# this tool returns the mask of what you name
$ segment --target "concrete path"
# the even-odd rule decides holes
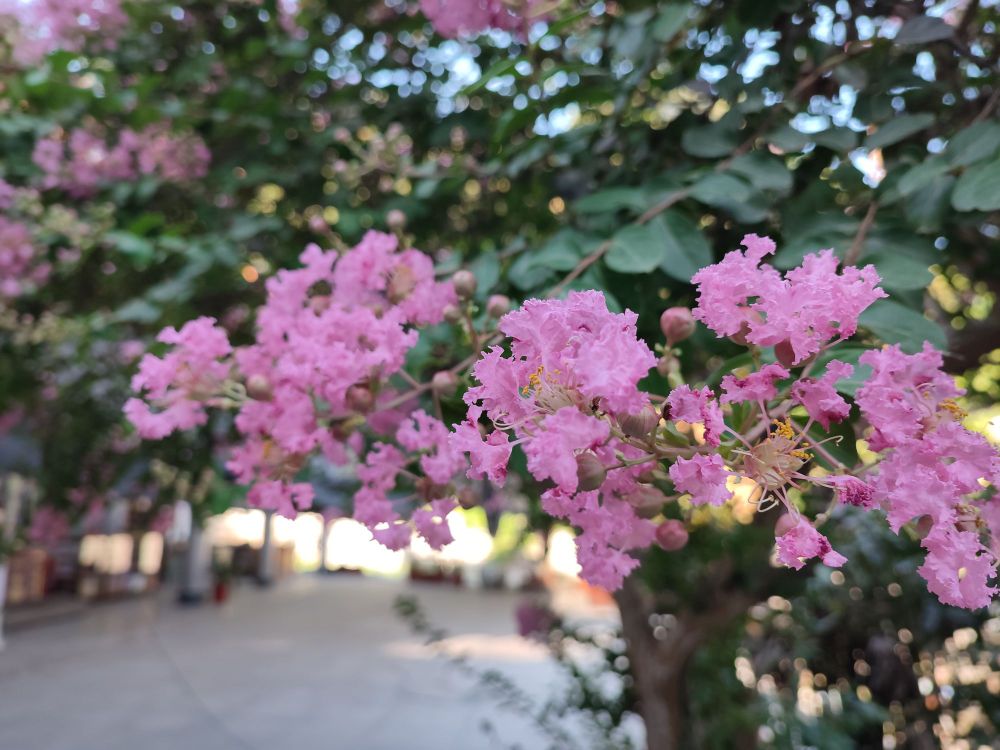
[[[227,605],[183,609],[164,597],[94,607],[79,618],[12,633],[0,658],[0,747],[4,750],[363,750],[492,750],[514,746],[542,750],[552,744],[524,713],[504,711],[491,693],[413,635],[391,609],[394,598],[401,592],[416,593],[432,621],[452,633],[448,648],[466,653],[475,668],[496,668],[541,701],[551,696],[564,679],[543,648],[517,637],[513,613],[520,596],[343,576],[300,576],[267,591],[239,588]],[[482,730],[484,719],[496,727],[493,736]]]

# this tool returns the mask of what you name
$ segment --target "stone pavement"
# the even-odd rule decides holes
[[[492,750],[516,745],[527,750],[548,748],[551,744],[524,714],[501,710],[494,695],[415,637],[392,610],[393,599],[403,591],[417,594],[432,622],[450,631],[449,647],[467,654],[473,666],[498,669],[541,701],[553,694],[564,679],[543,648],[517,637],[513,613],[520,596],[498,592],[477,592],[430,584],[418,585],[352,576],[302,575],[267,590],[238,588],[227,605],[178,608],[167,596],[93,607],[80,617],[13,633],[0,657],[0,748],[6,750],[257,750],[313,748],[325,750]],[[492,736],[481,729],[483,720],[490,720],[497,730]]]

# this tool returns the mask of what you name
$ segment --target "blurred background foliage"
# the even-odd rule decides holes
[[[0,91],[0,178],[19,186],[38,178],[30,156],[37,140],[56,130],[88,125],[111,133],[167,120],[175,130],[197,132],[213,154],[208,176],[192,184],[167,184],[152,177],[104,186],[85,201],[49,189],[34,209],[50,253],[71,241],[81,254],[35,293],[7,302],[0,313],[0,412],[23,415],[5,445],[4,466],[37,474],[47,503],[71,508],[70,491],[127,496],[139,487],[165,503],[215,465],[214,450],[226,442],[226,423],[170,439],[150,453],[121,424],[130,363],[121,346],[198,315],[214,315],[245,342],[267,277],[295,261],[305,243],[350,246],[370,227],[397,232],[436,257],[443,274],[464,265],[477,273],[480,300],[499,292],[517,299],[573,288],[604,288],[611,305],[640,313],[640,332],[655,343],[662,308],[692,302],[691,275],[754,231],[777,239],[779,267],[794,266],[806,252],[832,246],[845,261],[876,264],[892,296],[864,313],[865,336],[915,349],[926,339],[943,348],[968,392],[971,425],[985,431],[1000,409],[1000,318],[993,307],[1000,284],[1000,154],[998,8],[994,0],[907,3],[871,0],[565,2],[523,40],[499,31],[464,40],[441,40],[408,0],[302,0],[293,24],[281,18],[273,0],[148,0],[128,5],[132,23],[114,51],[54,54],[30,70],[5,69]],[[917,544],[844,512],[830,528],[832,543],[853,561],[843,572],[786,573],[766,564],[773,534],[754,519],[707,515],[681,553],[650,552],[643,569],[650,637],[674,644],[667,625],[697,628],[702,635],[680,662],[692,747],[1000,747],[999,621],[985,613],[964,614],[936,603],[915,576]],[[707,378],[736,352],[703,329],[681,346],[689,375]],[[217,475],[202,512],[217,511],[240,497]],[[447,360],[450,343],[444,336],[416,358]],[[82,236],[67,224],[67,209],[87,227]]]

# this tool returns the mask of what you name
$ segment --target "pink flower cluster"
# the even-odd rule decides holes
[[[9,48],[12,60],[21,67],[35,66],[49,53],[58,50],[79,51],[89,42],[100,48],[113,50],[128,21],[119,0],[0,0],[0,36]]]
[[[44,252],[35,242],[30,229],[26,224],[0,215],[0,301],[15,298],[44,283],[51,273],[51,264],[45,259]],[[0,189],[7,184],[0,182]]]
[[[249,504],[291,516],[312,504],[312,485],[294,480],[311,456],[319,453],[336,464],[365,451],[365,437],[357,428],[365,424],[375,433],[396,438],[400,446],[376,443],[358,474],[365,486],[356,499],[356,518],[369,525],[379,539],[395,549],[409,541],[410,527],[388,499],[398,477],[412,474],[404,468],[413,461],[425,477],[411,520],[432,545],[441,545],[449,534],[440,521],[451,507],[429,484],[445,485],[460,468],[459,458],[447,449],[447,428],[421,411],[408,416],[389,403],[397,396],[388,381],[403,368],[407,353],[418,341],[416,326],[440,323],[445,308],[457,300],[452,285],[436,281],[431,259],[415,249],[400,250],[395,236],[370,231],[357,246],[340,255],[311,244],[300,257],[303,268],[280,271],[267,282],[267,301],[259,311],[254,344],[231,351],[224,332],[208,318],[187,324],[179,333],[167,328],[159,339],[176,347],[163,358],[144,356],[132,386],[152,403],[132,398],[125,411],[144,437],[155,438],[205,422],[205,404],[228,399],[240,406],[234,423],[242,436],[227,465],[241,483],[253,485],[248,496]]]
[[[185,324],[179,331],[172,327],[162,330],[157,340],[175,347],[161,358],[151,354],[144,355],[132,380],[132,389],[147,399],[131,398],[125,403],[124,412],[142,437],[148,439],[160,439],[176,430],[186,430],[205,423],[207,419],[206,402],[217,397],[231,370],[229,359],[232,352],[226,332],[215,324],[214,318],[202,317]]]
[[[64,540],[70,535],[70,527],[68,519],[64,513],[47,506],[40,506],[33,512],[30,525],[27,531],[27,538],[30,543],[44,547],[52,547]]]
[[[115,144],[109,144],[104,136],[85,128],[75,128],[66,135],[58,131],[36,142],[32,157],[35,164],[43,173],[41,184],[44,189],[61,189],[76,197],[88,197],[107,184],[133,181],[144,175],[153,175],[166,182],[186,182],[199,179],[206,174],[211,155],[201,138],[192,134],[172,134],[166,124],[160,123],[137,132],[127,128],[120,132]]]
[[[480,384],[467,390],[468,419],[455,429],[452,446],[471,455],[470,478],[487,477],[502,484],[513,445],[520,445],[527,457],[529,472],[539,481],[550,480],[555,486],[542,494],[542,507],[552,515],[566,519],[581,529],[577,554],[586,580],[614,589],[638,563],[626,550],[648,546],[653,541],[656,526],[638,514],[658,491],[639,480],[646,467],[623,465],[616,454],[635,459],[640,452],[613,435],[611,428],[649,408],[649,399],[637,386],[656,361],[652,351],[637,338],[635,313],[609,313],[602,293],[573,291],[565,300],[530,300],[500,320],[499,329],[511,339],[509,355],[495,346],[476,363],[473,372]]]
[[[1000,457],[983,436],[966,430],[958,420],[962,415],[952,399],[962,394],[952,379],[941,370],[942,356],[927,343],[921,353],[907,355],[897,345],[864,353],[859,361],[872,367],[872,375],[857,393],[856,401],[872,429],[868,446],[884,455],[871,482],[872,506],[880,502],[894,531],[914,519],[928,519],[931,528],[921,543],[928,553],[919,573],[928,581],[928,588],[945,603],[970,608],[986,607],[998,590],[988,582],[996,573],[997,558],[984,541],[982,532],[992,530],[995,539],[999,529],[977,522],[981,508],[973,499],[982,493],[984,481],[1000,487]],[[985,504],[990,507],[983,515],[990,520],[999,501],[994,498]]]
[[[523,32],[531,21],[538,13],[538,7],[542,4],[540,0],[442,0],[420,0],[420,8],[430,21],[436,32],[445,37],[456,38],[465,35],[474,35],[491,28],[501,30]]]
[[[751,234],[743,238],[744,251],[735,250],[727,254],[721,262],[700,270],[691,280],[698,286],[698,304],[693,315],[721,337],[728,336],[740,341],[758,345],[788,348],[790,364],[799,364],[832,340],[843,340],[855,334],[859,315],[876,300],[887,295],[877,286],[880,280],[873,265],[862,268],[848,267],[837,274],[838,261],[831,250],[806,256],[800,266],[783,275],[768,264],[761,265],[762,259],[776,250],[772,240]]]

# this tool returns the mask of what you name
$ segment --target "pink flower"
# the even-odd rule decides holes
[[[912,355],[904,354],[898,345],[867,351],[859,359],[860,363],[872,367],[872,374],[857,392],[855,400],[874,431],[868,441],[871,449],[877,451],[896,446],[920,434],[925,428],[928,421],[935,419],[942,402],[961,395],[952,378],[942,371],[943,357],[929,343],[925,343],[923,351]]]
[[[819,532],[804,518],[800,516],[794,526],[776,539],[778,551],[778,560],[784,564],[797,570],[804,568],[804,560],[817,557],[826,565],[830,567],[840,567],[846,562],[846,558],[833,550],[827,538]]]
[[[835,488],[837,499],[842,503],[870,510],[878,506],[878,502],[875,497],[875,490],[872,486],[861,480],[849,475],[823,477],[823,482],[831,485]]]
[[[28,226],[0,215],[0,301],[17,297],[25,293],[32,291],[47,280],[51,267],[45,260],[44,253],[36,245]]]
[[[484,439],[477,425],[467,421],[456,426],[455,431],[451,434],[450,443],[454,450],[469,454],[471,464],[466,475],[473,480],[485,477],[495,484],[501,486],[505,483],[507,468],[512,449],[507,433],[500,430],[494,430]]]
[[[89,42],[98,48],[113,49],[127,24],[128,18],[122,9],[120,0],[33,0],[29,2],[8,1],[0,4],[0,27],[4,27],[15,64],[26,68],[38,65],[45,56],[56,50],[79,51]]]
[[[432,501],[429,507],[417,509],[412,516],[412,520],[416,529],[424,538],[433,549],[439,550],[446,545],[452,542],[453,538],[446,517],[457,505],[454,499],[449,498]]]
[[[791,394],[794,400],[802,405],[811,417],[828,430],[831,423],[841,421],[849,416],[851,406],[836,391],[833,383],[851,376],[854,369],[852,365],[834,359],[828,363],[826,373],[818,379],[802,378],[792,386]]]
[[[722,378],[721,385],[725,392],[721,399],[721,403],[744,402],[765,402],[777,396],[776,381],[789,377],[789,372],[779,364],[774,363],[766,365],[759,370],[741,378],[731,375],[727,375]]]
[[[560,489],[570,492],[576,491],[578,482],[576,456],[578,452],[596,447],[604,443],[610,435],[610,428],[607,422],[586,415],[572,407],[563,407],[554,414],[545,417],[541,422],[540,429],[523,443],[528,462],[528,469],[537,480],[552,479]]]
[[[173,349],[162,357],[146,354],[140,362],[138,371],[132,379],[132,390],[144,395],[150,404],[134,397],[125,404],[125,413],[142,436],[149,439],[159,439],[176,430],[189,429],[206,421],[205,401],[214,396],[228,376],[231,368],[229,357],[232,351],[225,331],[216,325],[214,318],[202,317],[185,324],[179,331],[171,327],[165,329],[157,336],[160,342],[173,345]]]
[[[70,535],[69,522],[64,514],[50,507],[42,506],[36,509],[32,515],[31,524],[27,532],[27,538],[33,544],[46,547],[54,546]]]
[[[980,542],[978,534],[970,531],[960,531],[946,525],[936,525],[924,539],[922,545],[928,553],[924,563],[917,571],[927,581],[929,591],[937,595],[943,603],[970,609],[977,609],[989,605],[998,589],[988,583],[996,574],[996,560]]]
[[[793,364],[801,363],[833,338],[843,339],[855,333],[859,314],[876,300],[887,295],[877,286],[880,279],[873,266],[862,268],[849,267],[837,274],[838,261],[830,250],[806,256],[801,266],[788,272],[784,278],[770,265],[759,265],[763,257],[774,252],[775,246],[771,240],[748,234],[743,241],[746,251],[732,251],[721,262],[700,270],[691,280],[698,286],[698,305],[693,314],[720,336],[743,335],[748,342],[762,346],[789,345],[793,353]]]
[[[691,494],[691,501],[695,506],[708,504],[718,506],[724,504],[733,494],[726,487],[727,478],[733,474],[727,470],[721,456],[717,454],[697,454],[689,459],[680,457],[670,466],[669,475],[677,491]]]
[[[720,407],[713,397],[712,391],[707,386],[698,391],[693,390],[687,385],[681,385],[671,391],[667,399],[667,413],[672,421],[682,420],[689,423],[702,423],[705,428],[705,441],[709,444],[715,446],[719,445],[721,435],[726,429]]]
[[[449,433],[447,428],[442,422],[429,416],[422,409],[411,413],[411,419],[404,422],[397,432],[397,440],[406,450],[426,452],[420,459],[420,465],[426,475],[434,482],[441,485],[448,484],[464,465],[461,454],[453,450],[449,442]]]
[[[430,21],[436,32],[445,37],[456,38],[463,35],[474,35],[492,28],[509,31],[526,30],[529,20],[538,15],[534,7],[543,4],[538,0],[523,0],[516,4],[503,0],[420,0],[420,8]]]
[[[311,506],[314,495],[312,486],[307,483],[287,483],[282,481],[265,480],[256,482],[247,495],[247,502],[251,507],[274,511],[279,515],[291,518],[295,517],[298,511],[305,510]]]

